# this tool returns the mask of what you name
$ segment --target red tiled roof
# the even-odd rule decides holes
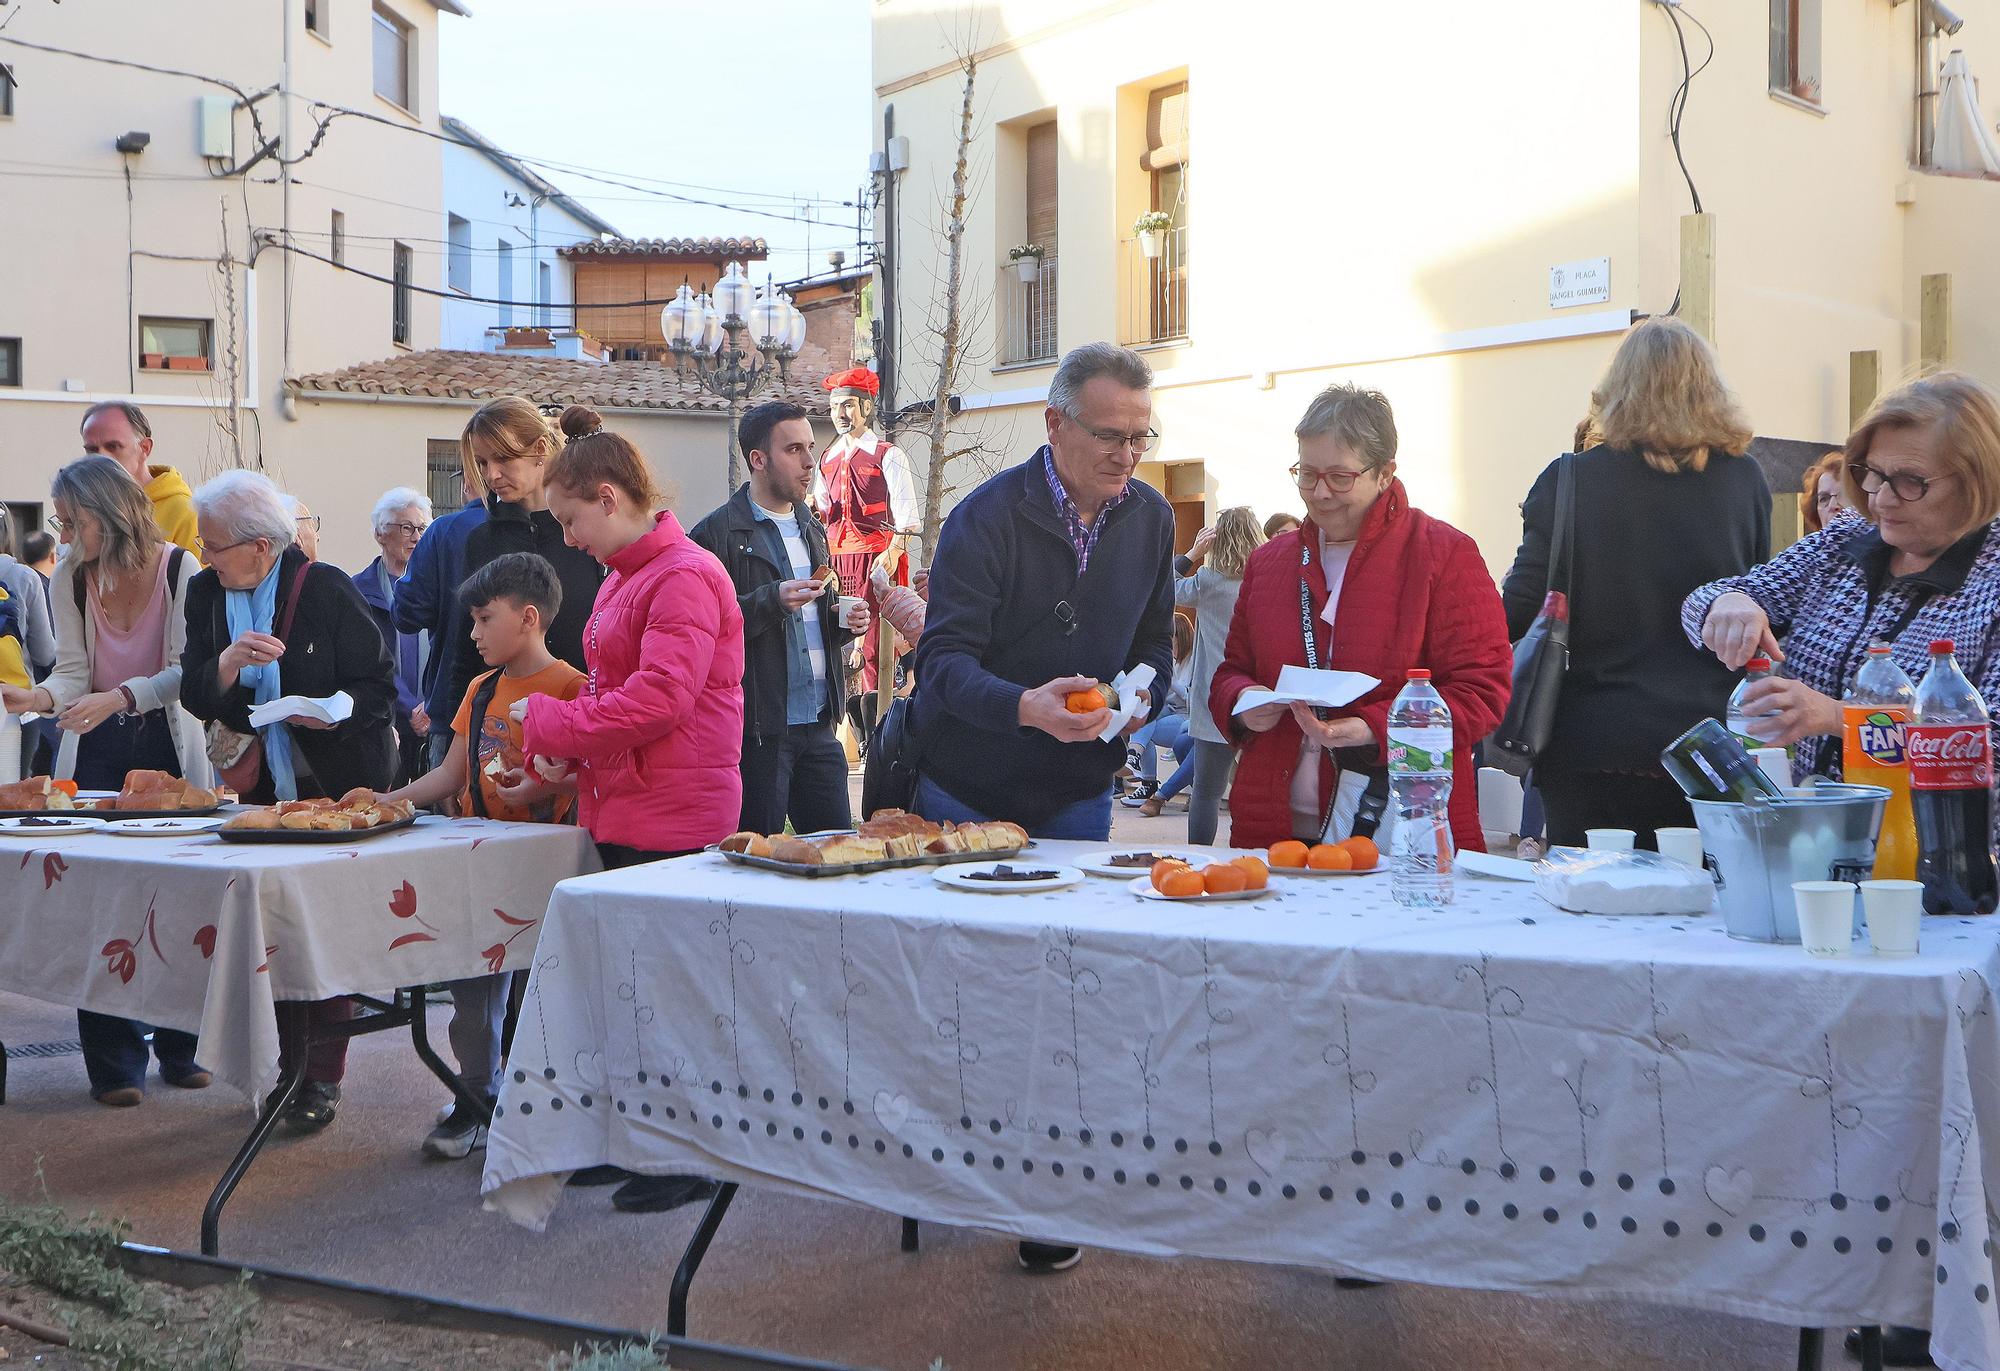
[[[645,408],[706,412],[724,412],[725,401],[701,389],[693,379],[680,379],[671,363],[632,361],[600,363],[541,356],[428,349],[349,367],[292,378],[287,384],[298,392],[340,392],[483,400],[517,394],[537,403],[583,403],[598,407]],[[831,361],[822,348],[810,344],[790,366],[790,379],[752,399],[785,398],[817,411],[827,400],[818,382],[831,368]]]
[[[760,237],[733,237],[622,239],[602,239],[565,245],[557,250],[564,257],[611,255],[712,258],[735,256],[763,258],[768,255],[768,242]]]

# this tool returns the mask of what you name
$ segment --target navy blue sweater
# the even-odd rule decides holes
[[[1039,454],[987,481],[960,502],[943,525],[931,572],[926,623],[916,652],[913,712],[922,774],[963,804],[991,817],[1033,826],[1066,806],[1105,793],[1125,754],[1123,741],[1066,744],[1018,724],[1019,699],[1026,690],[1072,674],[1106,681],[1142,662],[1155,668],[1151,712],[1158,713],[1171,674],[1173,513],[1161,494],[1134,480],[1126,499],[1109,511],[1083,576],[1044,474]]]

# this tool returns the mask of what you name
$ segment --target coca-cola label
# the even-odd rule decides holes
[[[1906,727],[1906,751],[1909,759],[1912,790],[1943,791],[1989,788],[1992,783],[1992,748],[1989,728],[1985,723],[1911,724]]]

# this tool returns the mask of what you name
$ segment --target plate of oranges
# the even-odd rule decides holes
[[[1308,844],[1299,840],[1287,840],[1270,846],[1265,858],[1273,875],[1291,877],[1334,877],[1374,875],[1384,870],[1379,849],[1372,839],[1365,837],[1352,837],[1332,844]]]
[[[1211,861],[1198,867],[1178,858],[1166,858],[1156,863],[1150,872],[1133,880],[1129,888],[1142,898],[1190,902],[1213,902],[1257,899],[1272,893],[1269,884],[1269,869],[1261,858],[1253,854],[1245,854],[1230,858]]]

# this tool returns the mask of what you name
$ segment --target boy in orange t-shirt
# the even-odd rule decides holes
[[[534,693],[574,699],[586,679],[582,672],[548,652],[544,633],[561,605],[561,584],[551,563],[533,553],[511,553],[493,560],[468,577],[459,593],[472,618],[471,640],[491,670],[473,679],[454,721],[452,745],[439,767],[384,798],[433,807],[455,799],[461,813],[499,821],[567,823],[576,796],[573,777],[549,780],[523,756],[521,725],[510,718],[511,703]],[[448,1032],[464,1088],[493,1104],[500,1084],[502,1030],[510,972],[449,982],[455,1008]],[[458,1102],[423,1141],[426,1156],[458,1160],[484,1144],[488,1121]]]

